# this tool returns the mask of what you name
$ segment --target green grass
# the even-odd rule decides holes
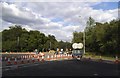
[[[90,57],[94,59],[100,59],[100,55],[96,55],[95,53],[86,52],[84,56],[88,58]],[[103,56],[102,54],[101,58],[104,60],[109,60],[114,61],[116,59],[115,56],[104,56],[106,55]],[[120,60],[120,57],[117,58]]]

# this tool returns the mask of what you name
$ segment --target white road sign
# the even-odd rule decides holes
[[[72,47],[75,49],[77,48],[82,49],[83,48],[83,44],[81,43],[73,43]]]

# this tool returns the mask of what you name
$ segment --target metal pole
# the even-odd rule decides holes
[[[84,50],[84,55],[85,53],[85,30],[84,28],[83,34],[83,38]],[[82,17],[80,16],[79,16],[80,18]]]
[[[51,49],[51,41],[50,43],[50,51]]]
[[[17,43],[18,51],[19,49],[19,37],[18,35]]]
[[[84,40],[84,55],[85,53],[85,28],[84,31],[84,36],[83,34],[84,38],[83,36]]]

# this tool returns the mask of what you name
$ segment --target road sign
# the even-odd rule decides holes
[[[75,49],[78,49],[76,48],[81,49],[83,48],[83,44],[81,43],[73,43],[72,47]]]
[[[63,51],[63,49],[60,50]]]

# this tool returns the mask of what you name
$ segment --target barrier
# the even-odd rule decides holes
[[[115,59],[114,63],[117,64],[119,63],[118,56],[116,56]]]

